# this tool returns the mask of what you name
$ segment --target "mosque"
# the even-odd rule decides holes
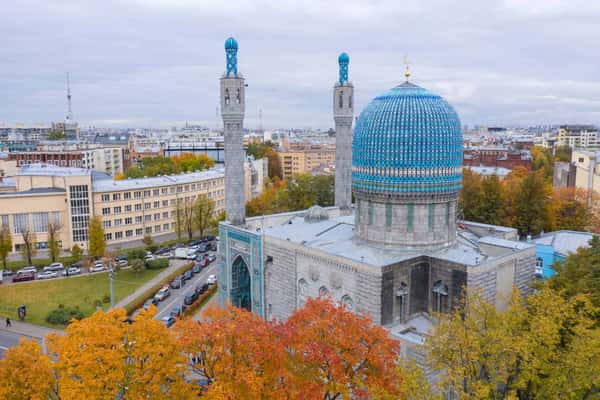
[[[219,293],[221,305],[227,302],[252,311],[267,319],[286,319],[310,297],[328,295],[357,312],[368,313],[375,323],[385,326],[392,335],[403,342],[403,353],[417,352],[434,321],[431,315],[436,312],[449,312],[459,299],[464,288],[479,287],[487,300],[502,307],[514,286],[527,294],[535,269],[535,245],[518,241],[516,229],[462,221],[457,205],[462,176],[462,133],[458,114],[446,100],[411,82],[408,67],[403,82],[374,98],[359,115],[354,128],[354,88],[349,79],[349,56],[344,52],[338,58],[339,76],[333,87],[333,113],[336,135],[335,206],[326,208],[315,206],[307,210],[245,219],[242,179],[238,176],[243,160],[244,79],[237,67],[238,43],[230,37],[225,44],[227,68],[221,79],[221,107],[225,128],[226,202],[227,221],[220,224]]]

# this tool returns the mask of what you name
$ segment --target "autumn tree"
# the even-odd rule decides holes
[[[154,243],[152,236],[149,234],[145,234],[142,239],[142,242],[146,247],[147,248],[151,247]]]
[[[516,227],[516,217],[519,201],[518,197],[520,193],[522,182],[531,172],[521,166],[517,166],[508,174],[502,182],[503,187],[504,209],[505,209],[504,216],[504,225],[512,227]]]
[[[59,235],[62,228],[62,225],[58,219],[53,219],[48,222],[47,231],[47,239],[50,258],[52,262],[56,261],[60,254],[60,239]]]
[[[3,268],[6,269],[7,267],[7,261],[8,255],[12,250],[13,243],[12,242],[12,237],[10,229],[8,225],[2,225],[0,228],[0,258],[3,264]]]
[[[37,400],[57,399],[55,375],[50,356],[43,354],[42,350],[38,342],[32,339],[28,340],[21,338],[18,345],[7,350],[0,362],[0,398],[6,400],[20,400],[24,399]]]
[[[277,177],[277,178],[281,179],[283,176],[282,171],[281,160],[277,151],[272,148],[266,151],[264,156],[268,159],[268,174],[269,178],[273,179]]]
[[[480,216],[480,207],[482,203],[482,180],[481,175],[467,168],[463,169],[462,189],[459,195],[458,206],[462,210],[465,220],[471,221],[482,222]]]
[[[194,206],[193,212],[193,216],[195,228],[199,230],[200,236],[203,236],[206,229],[210,227],[213,223],[215,208],[215,201],[204,194],[200,194],[195,201]]]
[[[175,165],[176,170],[179,172],[188,172],[199,171],[210,168],[214,167],[214,160],[206,154],[197,154],[186,152],[175,156],[171,157]]]
[[[89,220],[88,231],[89,244],[88,253],[89,255],[97,259],[101,257],[105,254],[106,250],[106,240],[101,218],[100,216],[94,216]]]
[[[271,180],[277,178],[281,179],[282,177],[281,160],[280,160],[278,152],[275,150],[276,144],[271,141],[264,142],[252,142],[248,144],[247,154],[257,159],[268,158],[268,175]]]
[[[313,180],[311,174],[299,174],[289,181],[287,189],[288,193],[288,207],[289,211],[293,211],[306,209],[316,204],[317,196],[313,186]]]
[[[537,235],[543,230],[550,230],[552,226],[551,215],[551,202],[552,196],[551,187],[545,180],[542,172],[538,171],[529,174],[522,182],[516,195],[515,226],[521,235]]]
[[[481,195],[480,199],[481,203],[479,208],[478,215],[481,221],[488,224],[501,225],[503,221],[504,213],[504,200],[502,190],[502,184],[498,176],[494,175],[483,178],[481,182]]]
[[[35,246],[35,242],[37,237],[34,231],[27,225],[20,228],[20,233],[23,243],[21,247],[21,252],[23,257],[28,263],[28,265],[32,265],[32,260],[34,255],[36,254],[37,250]]]
[[[136,259],[131,260],[130,264],[131,268],[132,271],[135,272],[136,276],[137,277],[141,271],[142,272],[145,268],[145,261],[139,258],[134,258]]]
[[[553,207],[552,209],[555,229],[560,230],[569,230],[582,231],[591,228],[592,210],[588,209],[587,202],[588,196],[587,191],[575,188],[563,188],[555,190],[552,203]]]
[[[74,244],[70,250],[72,258],[77,261],[80,260],[83,254],[83,250],[79,245],[75,244]]]
[[[248,217],[260,215],[267,215],[276,213],[289,211],[288,202],[289,194],[287,190],[287,181],[276,178],[273,181],[265,185],[265,187],[260,195],[252,199],[246,203],[246,214]]]
[[[156,310],[141,310],[132,323],[127,322],[127,315],[123,309],[108,312],[98,311],[88,318],[73,322],[65,329],[65,335],[51,334],[47,340],[49,350],[54,355],[53,363],[56,373],[60,398],[69,399],[138,399],[142,398],[179,399],[188,399],[195,398],[193,387],[185,382],[186,360],[179,350],[179,345],[162,322],[152,318]]]

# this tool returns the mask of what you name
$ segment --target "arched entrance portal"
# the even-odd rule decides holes
[[[251,311],[251,283],[249,270],[247,265],[241,256],[238,256],[234,261],[232,267],[232,277],[231,300],[234,306]]]

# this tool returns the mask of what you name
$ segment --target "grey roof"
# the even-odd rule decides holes
[[[94,180],[92,185],[94,192],[107,192],[127,190],[133,190],[169,186],[176,184],[196,183],[195,182],[224,177],[224,167],[217,167],[211,169],[198,172],[188,173],[173,175],[167,175],[145,178],[116,180],[110,179]]]
[[[57,166],[50,164],[46,164],[36,163],[38,164],[23,165],[17,175],[22,176],[30,176],[28,175],[41,176],[86,176],[91,174],[91,171],[89,169],[70,167],[63,167]]]
[[[14,178],[10,177],[5,177],[0,180],[0,187],[14,187],[16,186],[16,182]]]
[[[448,248],[432,251],[386,248],[376,247],[354,237],[354,216],[352,215],[332,218],[316,222],[306,222],[301,211],[295,213],[288,213],[290,218],[279,219],[280,223],[264,228],[264,236],[285,240],[322,251],[326,253],[375,266],[383,266],[423,255],[471,266],[482,264],[487,260],[495,258],[482,252],[476,241],[458,235],[456,244]],[[502,239],[497,242],[492,238],[485,237],[486,244],[503,248],[507,248],[506,254],[512,253],[515,249],[520,250],[534,247],[530,244]]]
[[[490,245],[498,247],[502,247],[517,250],[521,250],[533,247],[534,244],[526,242],[514,241],[492,236],[486,236],[479,239],[477,243],[483,244]]]
[[[120,133],[118,134],[98,134],[93,138],[92,142],[94,143],[105,144],[126,145],[129,143],[130,133]]]
[[[29,196],[41,194],[47,195],[50,194],[61,194],[66,193],[65,189],[59,188],[49,187],[51,188],[36,188],[24,191],[14,192],[10,192],[0,193],[0,196],[7,197],[14,197]]]
[[[576,252],[579,247],[588,247],[589,243],[588,242],[593,238],[594,234],[588,232],[570,231],[564,230],[560,231],[550,232],[543,235],[539,238],[534,240],[535,244],[545,245],[549,245],[553,247],[554,251],[562,255],[567,255]]]

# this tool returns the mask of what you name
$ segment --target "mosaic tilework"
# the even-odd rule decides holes
[[[353,190],[360,193],[370,193],[390,195],[402,197],[428,197],[435,195],[454,196],[460,190],[462,174],[462,135],[459,117],[451,106],[439,96],[409,82],[406,82],[393,88],[372,100],[362,112],[356,124],[353,140],[352,172]]]
[[[237,59],[238,43],[233,37],[229,37],[225,42],[226,58],[226,67],[227,65],[226,74],[227,78],[232,74],[236,77],[238,72],[237,67]]]

